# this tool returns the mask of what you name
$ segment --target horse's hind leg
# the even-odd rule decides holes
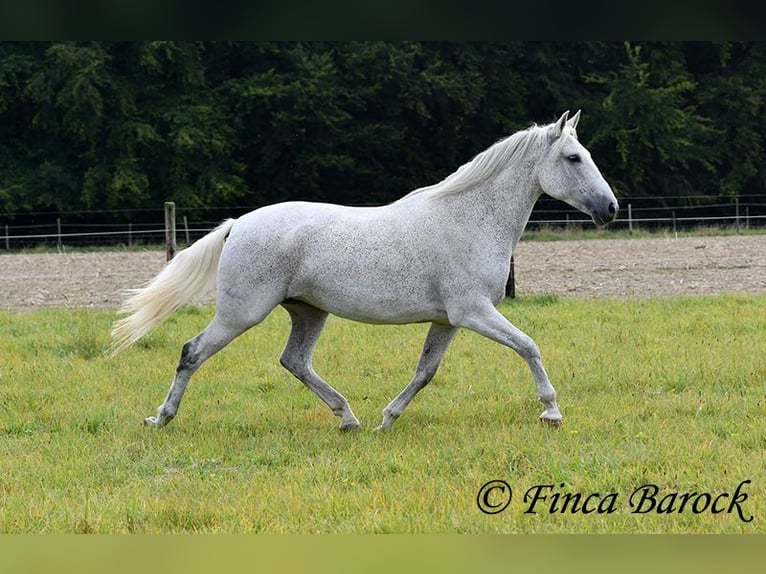
[[[173,382],[162,405],[157,410],[157,415],[145,419],[145,425],[155,427],[162,427],[171,421],[176,415],[182,398],[191,377],[204,362],[234,339],[245,331],[247,327],[226,325],[217,314],[207,328],[184,345]]]
[[[295,300],[282,303],[283,307],[287,310],[291,317],[292,327],[286,346],[280,358],[280,363],[290,372],[326,403],[335,415],[341,418],[339,429],[344,430],[357,430],[361,425],[351,410],[346,398],[323,380],[314,371],[312,365],[312,355],[316,344],[327,318],[327,313],[307,304]]]
[[[374,430],[384,430],[390,428],[394,422],[398,418],[415,395],[431,381],[435,374],[446,350],[456,334],[458,329],[449,325],[432,324],[427,335],[415,374],[412,380],[383,410],[383,422]]]

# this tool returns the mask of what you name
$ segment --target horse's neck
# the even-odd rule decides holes
[[[481,227],[489,231],[490,240],[496,243],[498,249],[511,251],[519,240],[525,228],[535,204],[542,191],[530,173],[523,170],[506,170],[493,180],[479,185],[474,189],[464,192],[463,205],[459,207],[464,214],[481,223]]]

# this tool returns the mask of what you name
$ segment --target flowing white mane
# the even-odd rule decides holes
[[[431,197],[443,196],[458,193],[478,183],[496,176],[499,172],[510,164],[517,162],[529,154],[539,154],[548,144],[548,131],[551,125],[541,126],[533,125],[528,128],[515,133],[497,142],[460,167],[454,172],[438,183],[428,186],[416,189],[403,197],[403,199],[416,195],[426,194]],[[563,141],[565,136],[576,133],[572,127],[566,125],[558,141]]]

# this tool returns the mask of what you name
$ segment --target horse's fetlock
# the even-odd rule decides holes
[[[339,406],[333,407],[331,409],[335,416],[346,418],[350,413],[350,408],[349,403],[345,402]]]
[[[539,399],[545,406],[551,405],[555,405],[556,401],[556,392],[550,393],[544,393],[539,395]]]
[[[388,420],[392,422],[399,418],[403,412],[399,410],[394,410],[387,407],[383,411],[383,417]]]

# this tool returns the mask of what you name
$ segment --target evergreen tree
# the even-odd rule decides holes
[[[374,205],[394,200],[414,188],[435,183],[496,140],[531,124],[553,121],[562,111],[583,109],[580,135],[619,194],[679,205],[707,198],[759,193],[765,184],[763,95],[766,84],[766,46],[761,42],[469,42],[153,42],[0,42],[0,212],[20,214],[158,208],[169,199],[200,217],[221,218],[212,207],[245,208],[291,199]]]

